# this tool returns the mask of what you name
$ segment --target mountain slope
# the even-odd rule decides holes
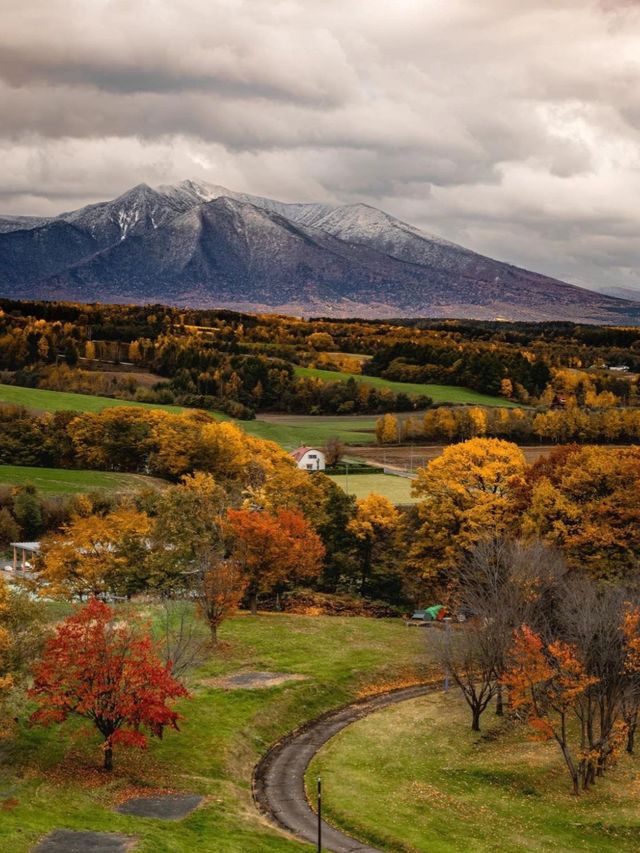
[[[362,204],[333,207],[325,204],[291,204],[235,192],[210,184],[187,181],[177,185],[152,188],[143,183],[113,200],[72,211],[50,220],[10,217],[0,218],[0,292],[8,295],[112,301],[165,301],[177,304],[324,315],[378,317],[421,316],[533,320],[562,319],[586,322],[640,323],[640,304],[586,290],[486,257],[423,232],[375,208]]]

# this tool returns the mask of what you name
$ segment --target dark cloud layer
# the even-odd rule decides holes
[[[111,196],[141,181],[165,183],[192,177],[286,200],[363,201],[379,206],[421,227],[481,251],[597,288],[640,287],[637,235],[640,227],[640,3],[621,0],[393,0],[167,0],[22,0],[3,7],[0,31],[0,208],[11,213],[52,213]]]

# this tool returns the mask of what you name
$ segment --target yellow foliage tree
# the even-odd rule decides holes
[[[379,444],[390,444],[399,442],[399,426],[397,418],[391,414],[384,414],[376,423],[376,437]]]
[[[46,592],[56,595],[101,595],[107,592],[127,594],[143,586],[144,564],[146,556],[146,539],[151,529],[151,522],[147,515],[130,507],[123,506],[105,515],[78,516],[63,527],[61,534],[52,536],[43,542],[42,562],[39,576],[47,583]]]
[[[400,515],[397,509],[387,497],[372,492],[368,497],[356,501],[356,513],[348,525],[349,530],[359,542],[359,552],[361,572],[361,591],[364,595],[367,591],[367,586],[379,555],[385,548],[393,550],[393,545],[400,528]]]
[[[515,444],[496,439],[473,438],[468,441],[446,447],[442,454],[417,472],[417,478],[413,485],[413,494],[421,499],[418,506],[420,524],[410,555],[413,570],[418,572],[427,583],[446,584],[449,575],[469,551],[484,537],[500,534],[513,525],[516,513],[516,496],[518,488],[522,486],[526,466],[523,454]]]

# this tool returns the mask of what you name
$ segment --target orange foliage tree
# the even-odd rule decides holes
[[[623,621],[623,633],[625,641],[624,688],[622,700],[622,715],[626,729],[627,738],[626,751],[631,755],[634,751],[634,742],[640,714],[640,611],[637,607],[628,609]]]
[[[274,513],[244,509],[230,509],[227,515],[233,535],[232,554],[245,573],[252,614],[256,613],[259,594],[272,591],[276,586],[298,579],[314,577],[320,573],[325,552],[321,539],[299,511],[282,509]]]
[[[144,748],[147,744],[146,730],[150,735],[160,737],[167,726],[177,729],[179,715],[167,704],[172,700],[188,695],[185,687],[172,676],[170,663],[165,665],[157,655],[150,636],[125,623],[115,621],[113,609],[94,598],[87,605],[61,623],[46,644],[41,661],[36,666],[34,682],[29,694],[40,706],[31,716],[32,722],[47,724],[61,723],[73,715],[90,721],[103,737],[104,769],[110,771],[113,767],[113,748],[118,743]]]
[[[555,740],[561,751],[572,782],[574,794],[579,795],[581,780],[586,788],[589,775],[591,757],[580,741],[573,743],[573,738],[578,737],[570,723],[573,716],[577,716],[578,704],[591,685],[597,683],[598,679],[588,674],[579,658],[575,647],[560,640],[545,644],[541,637],[526,625],[515,632],[514,643],[511,652],[512,664],[501,680],[510,688],[510,698],[512,709],[524,713],[539,740]]]
[[[241,567],[236,560],[222,557],[213,550],[201,558],[199,570],[199,578],[196,590],[199,611],[209,626],[211,633],[212,644],[217,645],[218,639],[217,633],[220,625],[228,615],[232,615],[237,608],[247,587],[248,579],[244,574]]]

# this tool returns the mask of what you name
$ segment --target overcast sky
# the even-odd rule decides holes
[[[484,253],[595,288],[640,287],[640,0],[0,0],[0,212],[50,214],[114,196],[140,181],[155,184],[194,178],[288,201],[368,202],[424,229]]]

